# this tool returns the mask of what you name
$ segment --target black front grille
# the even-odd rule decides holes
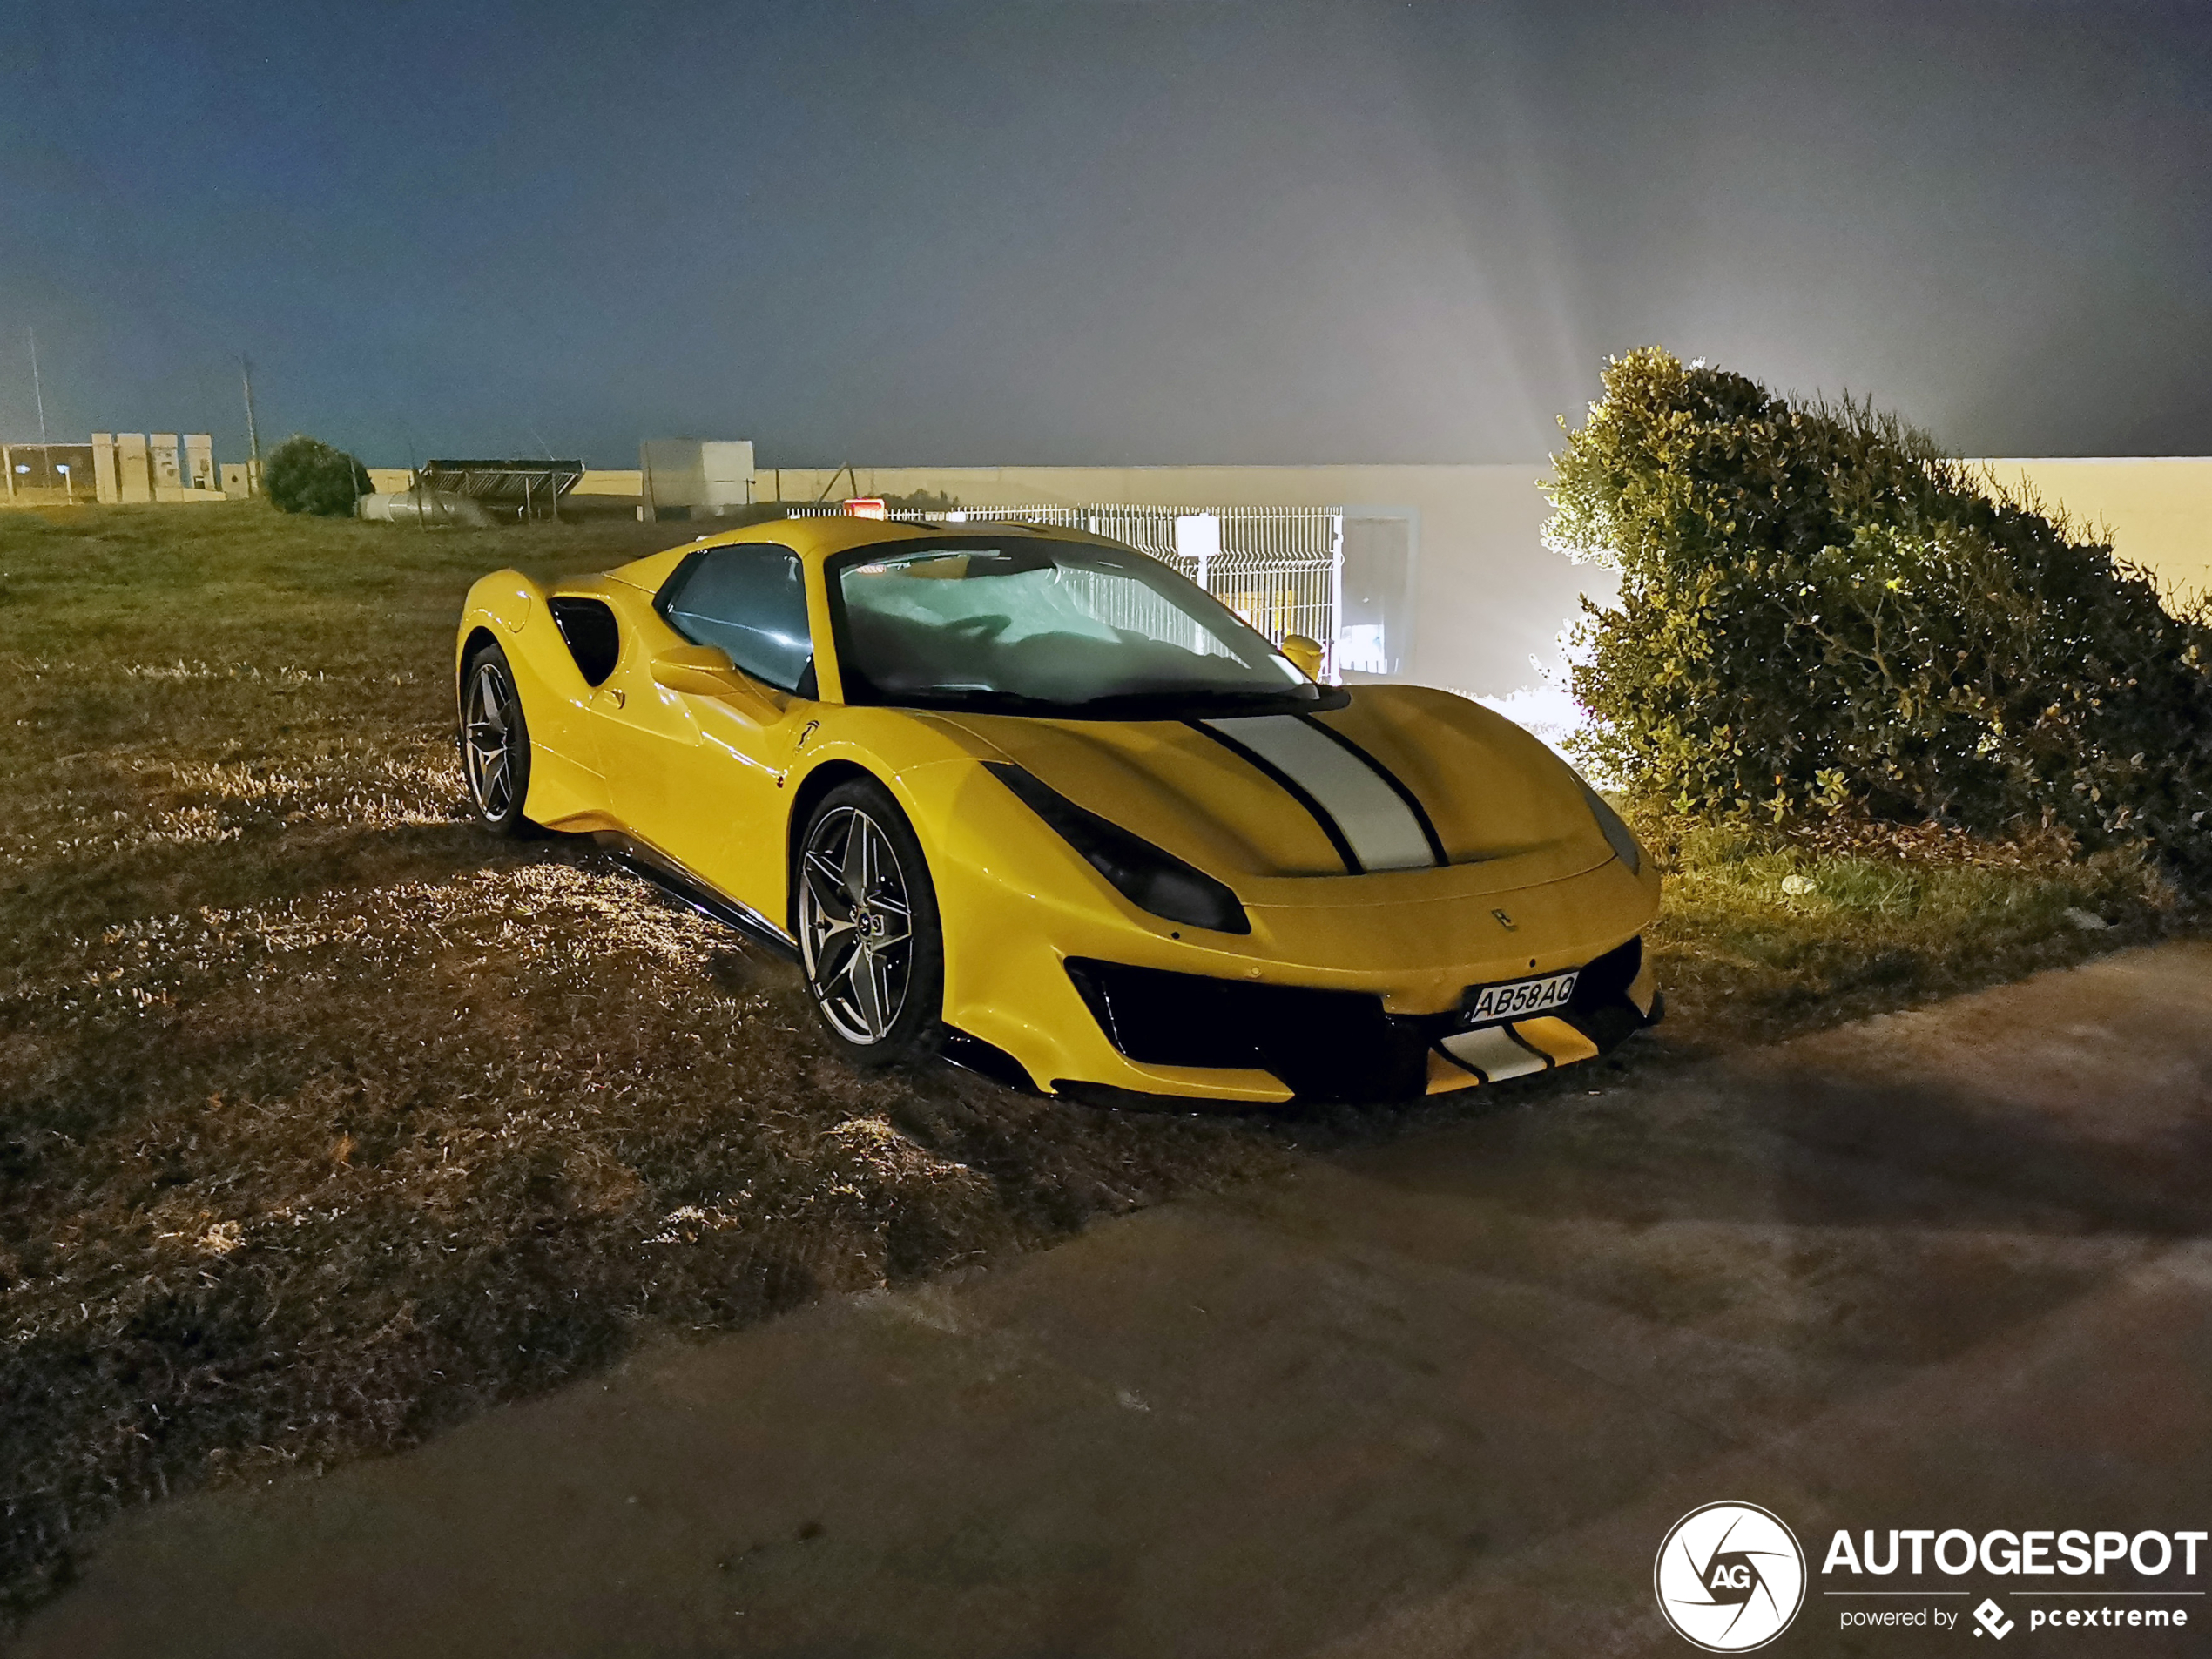
[[[1149,1064],[1265,1069],[1304,1101],[1377,1101],[1419,1096],[1426,1086],[1426,1036],[1416,1022],[1393,1019],[1374,994],[1260,984],[1078,959],[1066,964],[1071,978],[1115,1048],[1133,1061]]]
[[[1426,1092],[1429,1045],[1458,1028],[1456,1012],[1415,1017],[1387,1015],[1376,994],[1271,985],[1073,958],[1066,963],[1071,979],[1115,1049],[1132,1061],[1148,1064],[1265,1070],[1278,1078],[1301,1102],[1366,1103],[1408,1099]],[[1633,939],[1586,965],[1563,1016],[1606,1052],[1649,1022],[1625,995],[1642,968],[1642,940]]]
[[[1581,971],[1569,1007],[1570,1012],[1580,1013],[1597,1010],[1623,999],[1642,969],[1642,941],[1640,936],[1592,961]]]
[[[1649,1022],[1628,999],[1627,993],[1641,971],[1642,948],[1640,936],[1592,961],[1581,973],[1565,1016],[1603,1051],[1609,1051]]]

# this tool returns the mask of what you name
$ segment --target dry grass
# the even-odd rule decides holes
[[[402,1446],[469,1413],[601,1364],[640,1331],[732,1328],[827,1291],[899,1279],[1067,1232],[1092,1217],[1280,1168],[1296,1149],[1558,1095],[1541,1086],[1403,1110],[1247,1118],[1119,1115],[1023,1098],[949,1071],[863,1080],[825,1055],[793,973],[576,845],[494,843],[467,822],[449,740],[451,625],[468,582],[502,563],[546,574],[606,566],[669,539],[649,526],[421,534],[238,507],[0,514],[0,1613],[47,1593],[90,1528],[118,1507],[235,1469],[307,1464]],[[1676,1011],[1661,1052],[1793,1030],[2077,956],[2167,926],[2172,899],[2141,867],[1742,843],[1693,836],[1676,846],[1675,894],[1656,940]],[[2121,926],[2091,936],[2064,922],[2066,904],[2094,906]]]
[[[1645,823],[1641,828],[1669,867],[1665,909],[1649,936],[1676,1020],[1670,1017],[1671,1046],[1683,1055],[1773,1039],[2078,962],[2121,946],[2201,929],[2203,915],[2139,852],[2077,857],[2065,840],[1995,844],[1941,829],[1828,826],[1797,833]]]
[[[1274,1165],[1281,1150],[1224,1121],[1124,1118],[1018,1097],[953,1073],[865,1081],[827,1060],[792,972],[577,846],[496,844],[468,822],[449,738],[451,627],[467,583],[487,568],[598,569],[671,539],[649,527],[416,535],[375,527],[289,521],[247,508],[0,515],[0,765],[11,783],[0,853],[0,1583],[20,1607],[65,1572],[72,1543],[112,1508],[234,1467],[307,1462],[401,1445],[489,1402],[541,1387],[612,1354],[637,1326],[726,1328],[828,1291],[900,1278],[1068,1231],[1091,1217]]]

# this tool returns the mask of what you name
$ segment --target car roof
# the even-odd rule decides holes
[[[857,547],[965,534],[1035,536],[1091,543],[1105,540],[1077,530],[1003,521],[981,521],[974,524],[882,520],[840,514],[778,519],[710,534],[606,572],[610,577],[656,593],[685,557],[704,548],[763,543],[790,549],[808,564],[817,565],[833,555]]]

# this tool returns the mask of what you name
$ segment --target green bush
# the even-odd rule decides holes
[[[263,488],[269,499],[284,512],[347,517],[354,514],[356,498],[371,489],[368,473],[355,457],[310,436],[294,435],[276,447],[264,464]]]
[[[1618,569],[1622,588],[1616,610],[1586,604],[1573,689],[1597,722],[1584,757],[1623,778],[1634,794],[1695,816],[1757,812],[1779,822],[1838,815],[1952,825],[1988,834],[2063,829],[2091,846],[2144,840],[2185,867],[2212,873],[2206,845],[2212,792],[2212,631],[2204,610],[2169,614],[2150,578],[2027,500],[2006,496],[1904,424],[1863,404],[1796,405],[1740,375],[1680,361],[1654,347],[1609,362],[1602,400],[1555,459],[1548,546]]]

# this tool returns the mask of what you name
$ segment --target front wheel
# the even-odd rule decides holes
[[[487,643],[469,657],[462,673],[460,737],[464,770],[473,806],[484,825],[496,833],[515,839],[528,835],[533,828],[522,812],[528,792],[531,757],[529,735],[509,664],[499,645]]]
[[[873,779],[856,779],[833,788],[815,808],[804,832],[797,882],[797,916],[803,964],[815,1010],[833,1045],[853,1064],[872,1069],[934,1054],[941,1037],[943,965],[941,934],[933,885],[918,840],[888,791]]]

